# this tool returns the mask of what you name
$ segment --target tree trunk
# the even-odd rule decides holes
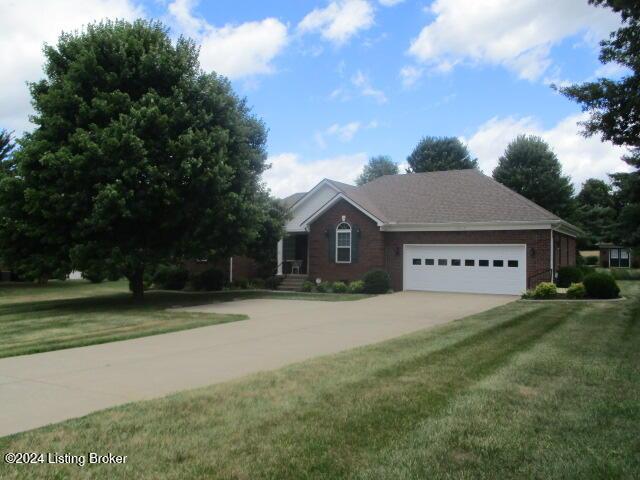
[[[144,297],[144,269],[140,268],[133,273],[129,278],[129,283],[130,289],[133,295],[133,299],[136,301],[142,301]]]

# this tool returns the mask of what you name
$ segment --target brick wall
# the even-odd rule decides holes
[[[381,232],[376,224],[372,220],[346,201],[340,201],[320,216],[311,226],[309,234],[309,275],[312,280],[318,278],[329,281],[361,279],[365,273],[375,268],[383,268],[390,273],[393,290],[402,290],[403,244],[527,244],[527,276],[530,289],[542,281],[551,281],[550,230],[427,232]],[[357,226],[360,231],[358,246],[358,261],[350,264],[341,264],[329,260],[329,235],[335,235],[335,228],[342,220],[343,215],[352,226]],[[561,253],[560,257],[555,259],[556,267],[567,265],[575,265],[576,251],[575,238],[554,232],[554,243]]]
[[[554,268],[556,272],[560,268],[566,266],[572,266],[576,264],[576,239],[567,235],[556,232],[554,232]]]
[[[385,232],[386,265],[391,277],[392,289],[397,290],[402,290],[403,244],[527,244],[527,278],[531,278],[529,288],[540,282],[550,280],[550,230],[519,230],[517,231],[487,231],[445,232]]]
[[[374,221],[344,200],[340,200],[311,224],[308,238],[309,244],[309,275],[311,280],[318,278],[329,281],[361,279],[365,273],[374,268],[384,268],[384,236]],[[335,228],[342,220],[342,215],[352,227],[356,226],[360,231],[358,242],[358,258],[356,262],[349,264],[329,262],[329,235],[335,235]]]

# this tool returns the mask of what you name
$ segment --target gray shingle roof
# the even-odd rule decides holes
[[[527,222],[560,220],[560,218],[475,169],[447,171],[383,176],[360,187],[333,181],[330,182],[348,197],[370,213],[386,223],[411,224],[422,224],[470,222]]]
[[[287,209],[294,205],[297,201],[303,197],[308,192],[299,192],[288,196],[280,200],[284,206]]]

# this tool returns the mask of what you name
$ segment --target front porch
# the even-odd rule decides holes
[[[277,260],[278,264],[277,275],[289,275],[293,274],[307,277],[309,269],[309,263],[308,232],[302,232],[300,233],[287,233],[284,238],[278,242],[277,251]]]

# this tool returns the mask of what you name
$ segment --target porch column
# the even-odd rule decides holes
[[[282,275],[283,250],[283,239],[280,239],[277,244],[277,273],[278,275]]]

